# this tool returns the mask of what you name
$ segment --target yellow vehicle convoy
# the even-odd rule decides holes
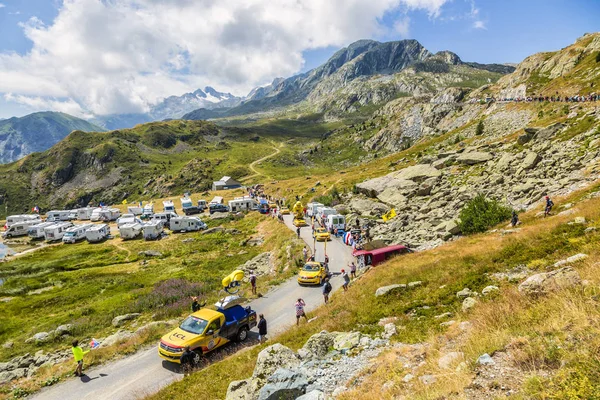
[[[321,285],[324,281],[328,274],[323,264],[324,263],[311,261],[306,263],[301,269],[298,274],[297,280],[299,285]]]
[[[289,208],[285,207],[283,207],[282,209],[281,207],[280,213],[283,215],[289,215],[290,213],[290,212]]]
[[[159,343],[158,350],[159,356],[165,360],[176,363],[180,363],[180,358],[187,345],[199,355],[195,363],[199,362],[200,356],[218,348],[231,341],[241,342],[247,339],[248,331],[257,325],[257,319],[256,312],[249,307],[245,307],[241,305],[245,299],[237,296],[228,296],[215,304],[216,310],[204,308],[188,316],[178,327],[162,337]]]
[[[304,221],[304,208],[301,202],[297,201],[293,207],[294,218],[293,225],[297,227],[307,226],[305,219]]]
[[[318,241],[327,241],[331,240],[331,236],[328,230],[324,228],[316,228],[313,234],[313,237]]]

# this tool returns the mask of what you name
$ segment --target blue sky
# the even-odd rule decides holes
[[[318,66],[341,47],[361,38],[385,41],[409,38],[419,40],[429,51],[452,50],[464,60],[485,63],[515,63],[536,52],[556,50],[568,45],[586,32],[599,31],[600,1],[586,0],[502,0],[340,0],[287,2],[271,0],[223,0],[206,5],[188,0],[157,2],[134,0],[0,0],[0,119],[48,109],[68,112],[83,117],[122,112],[141,112],[162,98],[209,85],[244,96],[253,86],[266,84],[279,75],[286,77]],[[273,22],[272,15],[280,16],[280,21]]]

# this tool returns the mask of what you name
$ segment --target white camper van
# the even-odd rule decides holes
[[[175,207],[172,201],[168,200],[164,201],[163,202],[163,210],[165,213],[172,212],[174,213],[175,211]]]
[[[46,227],[56,224],[53,222],[41,222],[43,223],[38,223],[29,227],[28,230],[28,236],[33,239],[44,239],[45,237],[44,230]]]
[[[206,200],[202,199],[201,199],[197,201],[197,206],[200,212],[202,212],[207,208],[207,204]]]
[[[26,214],[22,215],[16,215],[8,216],[6,220],[6,227],[10,227],[14,224],[22,222],[31,221],[39,221],[36,223],[41,223],[41,217],[37,214]]]
[[[68,210],[52,210],[54,211],[50,211],[46,214],[47,218],[46,220],[52,222],[64,221],[68,221],[77,217],[72,215],[72,211]]]
[[[329,216],[337,214],[337,210],[333,208],[327,207],[322,207],[324,208],[319,208],[320,212],[319,213],[318,218],[320,222],[323,226],[327,226],[327,220]]]
[[[2,238],[10,238],[12,237],[28,235],[29,228],[36,225],[41,223],[41,220],[33,220],[25,221],[14,223],[7,228],[5,232],[2,232]]]
[[[127,207],[128,213],[135,215],[135,216],[142,215],[144,210],[143,207],[137,206],[129,206]]]
[[[209,206],[213,204],[223,204],[223,197],[221,196],[216,196],[210,201]]]
[[[121,227],[123,225],[131,223],[141,223],[141,220],[138,218],[133,214],[123,214],[122,216],[117,219],[117,227]]]
[[[150,204],[146,204],[143,208],[143,211],[142,216],[149,219],[154,213],[154,210],[153,203],[148,203]]]
[[[171,218],[169,223],[169,227],[171,231],[181,232],[196,231],[206,229],[207,225],[198,218],[196,217],[183,216],[181,217],[177,217]]]
[[[86,231],[96,225],[93,224],[78,224],[80,225],[75,225],[67,229],[62,238],[62,243],[69,243],[73,244],[80,240],[86,239]]]
[[[115,208],[101,207],[103,208],[98,208],[94,209],[90,218],[91,222],[106,221],[114,221],[120,217],[120,211]]]
[[[160,213],[157,213],[152,216],[151,221],[158,221],[162,222],[163,226],[169,226],[169,221],[173,218],[177,218],[178,216],[176,213],[172,212],[164,212]]]
[[[122,239],[125,240],[129,239],[133,239],[140,235],[142,232],[142,224],[140,223],[135,222],[133,223],[129,223],[119,226],[119,233]]]
[[[318,207],[324,207],[324,206],[322,203],[314,202],[307,204],[307,213],[308,217],[312,217],[317,215],[317,211]]]
[[[160,238],[163,231],[163,222],[159,220],[156,220],[145,223],[142,227],[144,240],[154,240]]]
[[[85,207],[77,209],[77,219],[80,220],[90,220],[92,213],[95,208],[93,207]]]
[[[327,216],[327,220],[326,225],[327,230],[331,232],[337,229],[338,230],[344,230],[345,232],[346,226],[345,216],[338,214],[334,214],[332,215]]]
[[[59,222],[44,228],[44,236],[46,241],[58,241],[62,239],[64,235],[68,228],[74,225],[69,222]]]
[[[85,236],[89,243],[99,242],[105,239],[109,236],[110,232],[110,227],[106,224],[98,224],[94,225],[86,231]]]
[[[247,211],[256,210],[258,209],[258,204],[255,200],[248,196],[238,197],[228,202],[231,212]]]

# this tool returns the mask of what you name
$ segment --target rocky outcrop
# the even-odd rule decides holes
[[[554,271],[532,275],[519,285],[518,290],[526,295],[534,297],[550,293],[559,290],[581,285],[582,282],[579,273],[571,267],[565,267]]]
[[[119,327],[123,325],[128,321],[135,319],[136,319],[142,315],[139,313],[129,313],[131,314],[126,314],[118,316],[113,318],[112,323],[113,327]]]
[[[273,271],[274,265],[273,261],[271,260],[272,256],[272,252],[265,252],[258,255],[252,259],[241,265],[236,268],[242,270],[248,273],[253,273],[259,276],[270,274]]]

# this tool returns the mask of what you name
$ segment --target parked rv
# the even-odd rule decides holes
[[[142,224],[140,223],[135,222],[133,223],[129,223],[119,226],[119,231],[120,235],[123,240],[132,239],[136,238],[138,236],[142,233]]]
[[[106,224],[97,224],[92,227],[86,231],[85,236],[88,242],[91,243],[99,242],[107,238],[110,234],[110,227]]]
[[[113,208],[103,207],[94,209],[90,218],[91,222],[106,221],[112,221],[117,220],[120,216],[120,210]]]
[[[229,201],[229,207],[232,212],[246,211],[257,210],[258,208],[258,203],[252,198],[248,196],[239,197]]]
[[[116,224],[117,222],[117,227],[121,227],[123,225],[131,223],[140,223],[141,225],[141,220],[135,216],[136,215],[129,213],[131,214],[124,214],[120,217],[117,219]]]
[[[151,218],[154,213],[153,203],[148,203],[150,204],[146,204],[143,208],[143,211],[141,217],[142,220],[149,219]]]
[[[54,211],[50,211],[46,214],[47,218],[46,220],[51,222],[66,221],[72,220],[77,218],[77,216],[72,214],[74,213],[73,212],[69,210],[52,210]]]
[[[36,221],[41,222],[41,217],[37,214],[26,214],[22,215],[16,215],[8,216],[6,220],[6,227],[10,227],[14,224],[27,221]]]
[[[33,239],[45,239],[44,230],[46,227],[56,224],[53,222],[41,222],[43,223],[38,223],[29,227],[28,230],[28,236]]]
[[[91,228],[95,226],[94,224],[78,224],[80,225],[75,225],[67,229],[62,238],[62,243],[75,243],[80,240],[86,239],[86,231]]]
[[[168,200],[164,201],[163,202],[163,210],[165,213],[170,212],[175,212],[175,207],[172,201]]]
[[[145,223],[142,227],[144,240],[155,240],[159,238],[163,232],[163,222],[159,220],[156,220]]]
[[[179,216],[174,212],[163,212],[161,213],[157,213],[152,216],[151,221],[160,221],[163,225],[164,226],[169,226],[169,223],[172,218],[176,218]]]
[[[129,206],[127,207],[128,213],[134,214],[135,216],[142,215],[144,210],[144,208],[139,206]]]
[[[197,201],[197,206],[200,212],[205,212],[203,211],[207,208],[207,204],[206,200],[202,199],[201,199]]]
[[[185,197],[180,199],[182,207],[182,209],[185,215],[190,215],[197,214],[202,211],[196,206],[194,206],[192,201],[189,197]]]
[[[223,197],[221,196],[215,196],[211,201],[209,204],[209,206],[213,204],[223,204]]]
[[[31,220],[14,223],[7,228],[5,232],[2,232],[2,238],[10,238],[12,237],[28,235],[29,228],[36,225],[41,223],[41,220]]]
[[[339,230],[345,231],[346,227],[346,223],[345,218],[343,215],[338,214],[335,214],[327,216],[326,222],[326,226],[325,226],[329,232],[333,232],[336,230],[341,231]]]
[[[171,231],[181,232],[196,231],[206,229],[207,225],[197,217],[184,216],[180,217],[172,218],[170,220],[169,227]]]
[[[78,220],[90,220],[92,213],[95,208],[93,207],[83,207],[76,210]]]
[[[68,228],[74,225],[69,222],[58,222],[44,228],[44,236],[46,241],[58,241],[62,239],[64,235]]]

